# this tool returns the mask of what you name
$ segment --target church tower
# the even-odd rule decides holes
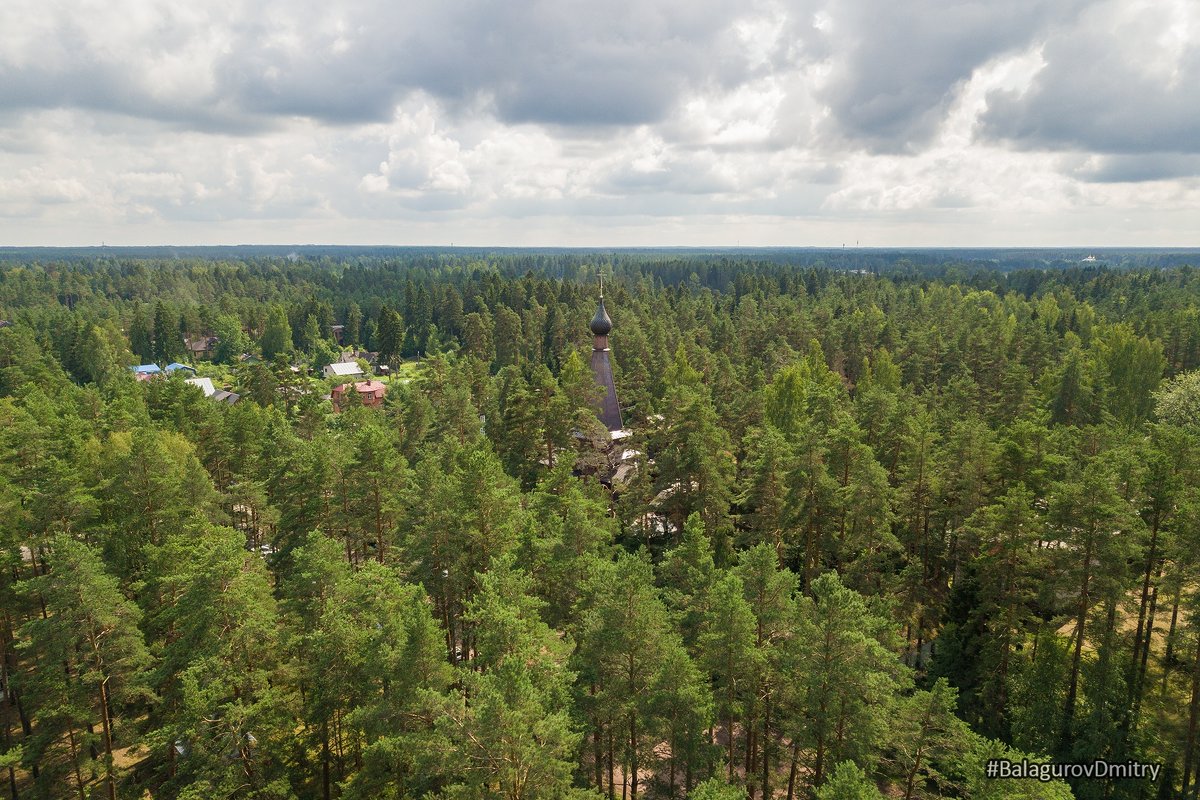
[[[623,431],[623,420],[613,377],[608,336],[612,329],[612,322],[605,308],[602,287],[598,306],[589,327],[594,337],[594,345],[591,357],[591,367],[595,382],[604,389],[604,393],[597,406],[597,416],[611,434]]]

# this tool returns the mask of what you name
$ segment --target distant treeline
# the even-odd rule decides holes
[[[346,262],[367,260],[416,261],[535,259],[544,263],[607,263],[618,260],[664,260],[758,262],[795,266],[824,266],[839,270],[861,269],[876,272],[934,270],[947,265],[967,266],[1004,271],[1019,269],[1062,269],[1087,263],[1116,268],[1168,268],[1200,262],[1200,248],[985,248],[736,247],[722,248],[685,247],[583,248],[554,247],[532,248],[417,246],[263,245],[205,246],[158,246],[46,247],[0,247],[0,261],[31,263],[142,261],[275,259]]]

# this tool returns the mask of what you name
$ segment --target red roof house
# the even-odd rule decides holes
[[[331,398],[335,411],[340,412],[345,407],[346,395],[349,387],[353,387],[360,397],[364,406],[371,407],[378,407],[382,405],[388,387],[382,382],[374,380],[368,380],[334,386],[331,392]]]

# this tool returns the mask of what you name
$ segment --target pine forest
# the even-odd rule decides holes
[[[948,255],[860,262],[692,252],[444,251],[13,256],[0,261],[0,770],[4,797],[39,799],[502,800],[884,800],[1170,800],[1200,793],[1200,270],[1185,264],[995,264]],[[1113,780],[994,780],[984,767],[994,760],[1159,764],[1156,776]]]

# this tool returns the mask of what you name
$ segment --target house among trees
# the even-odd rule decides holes
[[[323,374],[325,378],[330,380],[345,379],[350,379],[364,376],[365,374],[359,364],[353,361],[345,361],[328,364],[323,369]]]
[[[204,394],[208,398],[216,402],[224,403],[230,405],[234,404],[240,400],[240,394],[225,390],[217,389],[214,385],[211,378],[205,377],[193,377],[185,380],[185,383],[199,388]]]
[[[364,407],[377,407],[382,406],[387,389],[386,385],[379,381],[373,380],[368,380],[335,386],[330,394],[336,413],[347,407],[349,390],[353,388],[360,398]]]
[[[219,341],[218,337],[212,336],[203,336],[194,338],[184,338],[185,348],[189,356],[196,360],[206,360],[210,358]]]
[[[157,364],[150,363],[130,367],[136,379],[140,381],[148,380],[155,375],[161,374],[162,370]]]
[[[241,395],[235,392],[217,389],[210,397],[213,401],[224,403],[228,405],[232,405],[236,403],[241,399]]]
[[[216,390],[211,378],[205,377],[193,377],[185,380],[185,383],[195,386],[201,389],[206,397],[210,397],[214,395]]]

